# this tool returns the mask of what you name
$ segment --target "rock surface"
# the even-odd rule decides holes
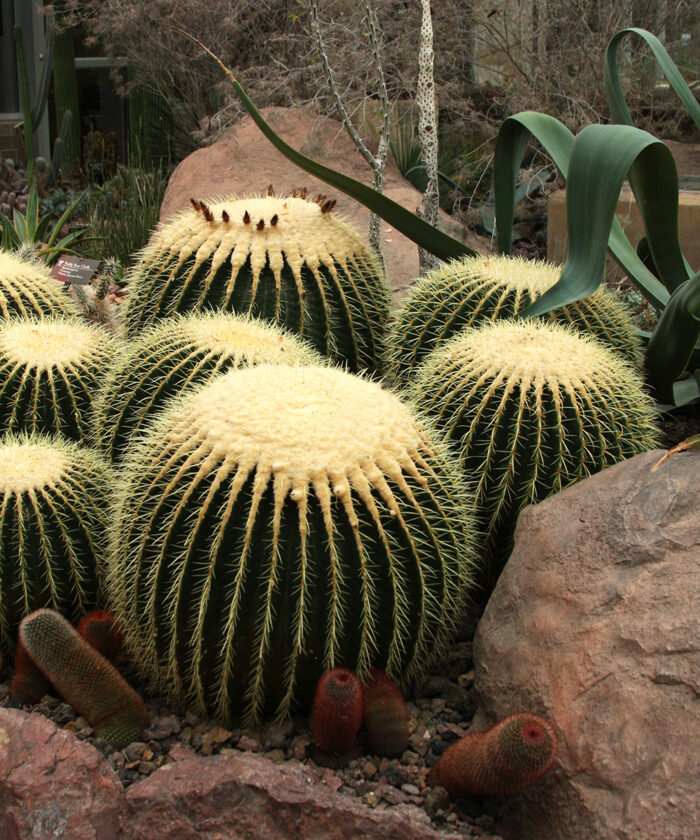
[[[68,840],[120,840],[122,836],[123,789],[116,774],[97,750],[57,727],[40,714],[30,714],[15,710],[0,709],[0,838],[8,840],[52,840],[59,837]]]
[[[229,134],[212,145],[193,152],[176,167],[169,181],[161,208],[160,219],[164,221],[179,211],[190,207],[190,198],[206,199],[229,194],[243,195],[264,192],[271,183],[278,194],[307,186],[311,193],[320,192],[338,200],[335,212],[358,227],[366,237],[369,223],[369,211],[357,202],[296,167],[272,146],[249,117],[244,117]],[[307,108],[269,107],[261,112],[270,125],[294,148],[315,160],[367,184],[371,184],[371,170],[337,120],[319,116]],[[403,288],[419,275],[417,246],[382,221],[381,240],[389,281],[394,289]],[[413,212],[421,204],[421,194],[401,176],[394,162],[388,159],[384,194]],[[441,212],[441,229],[481,253],[489,253],[488,240],[479,237]]]
[[[700,563],[700,509],[698,505],[699,452],[676,453],[655,472],[650,471],[663,452],[646,453],[608,469],[521,513],[516,531],[515,548],[485,610],[474,641],[475,685],[479,709],[472,730],[483,729],[511,711],[527,710],[548,716],[560,737],[560,752],[554,769],[516,802],[522,840],[692,840],[700,820]]]

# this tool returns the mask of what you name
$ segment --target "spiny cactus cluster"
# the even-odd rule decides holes
[[[377,384],[334,368],[261,366],[229,372],[176,401],[152,423],[124,460],[114,519],[109,583],[113,607],[136,665],[158,690],[229,720],[240,713],[248,721],[267,715],[288,716],[296,705],[309,707],[320,675],[334,666],[362,672],[374,664],[401,681],[419,674],[443,650],[472,583],[473,554],[469,499],[459,472],[440,438],[403,403]]]
[[[469,796],[513,796],[537,782],[551,767],[556,759],[559,741],[551,724],[542,717],[528,713],[516,713],[505,718],[488,730],[467,735],[452,744],[431,768],[426,781],[431,786],[441,785],[454,798]]]
[[[358,233],[330,212],[333,203],[321,196],[307,200],[305,195],[228,198],[209,205],[199,201],[155,233],[130,273],[125,320],[126,334],[132,338],[149,323],[176,313],[217,309],[256,316],[297,332],[319,352],[336,361],[346,363],[351,370],[377,370],[384,345],[384,335],[390,307],[390,292],[377,260]]]
[[[24,618],[20,624],[19,637],[27,653],[65,700],[87,719],[98,735],[118,748],[137,739],[148,725],[149,717],[145,705],[140,697],[121,676],[114,666],[80,636],[74,628],[56,611],[42,608]]]
[[[17,316],[25,317],[62,316],[77,315],[77,309],[61,285],[51,278],[48,269],[44,266],[18,257],[8,251],[0,250],[0,317],[5,319]]]
[[[46,317],[41,319],[31,318],[14,318],[0,322],[0,425],[4,430],[59,434],[77,441],[85,438],[92,422],[93,399],[101,377],[115,348],[113,340],[101,330],[72,318]]]
[[[13,651],[20,619],[39,607],[52,607],[75,621],[87,611],[98,606],[101,600],[101,584],[106,547],[107,515],[111,476],[109,468],[96,453],[61,438],[29,435],[6,435],[0,442],[0,639],[5,650]]]
[[[322,363],[322,358],[297,336],[272,325],[242,316],[217,312],[170,317],[146,329],[135,341],[123,346],[111,366],[96,403],[96,443],[111,460],[119,461],[128,450],[130,438],[142,428],[143,424],[175,396],[196,385],[201,385],[227,370],[265,362],[273,364],[297,364]]]
[[[315,742],[319,749],[326,752],[340,752],[348,750],[353,747],[362,721],[363,699],[362,685],[357,677],[349,670],[342,668],[327,671],[319,681],[314,699],[311,717],[311,724]]]
[[[571,328],[536,321],[514,322],[505,319],[463,332],[436,348],[421,367],[409,392],[453,443],[466,475],[475,482],[477,516],[487,560],[484,571],[487,578],[499,573],[511,545],[517,516],[524,505],[534,503],[582,478],[655,446],[654,404],[644,391],[640,377],[620,356]]]
[[[534,262],[519,258],[491,255],[465,258],[451,262],[421,278],[409,290],[392,319],[387,344],[387,373],[402,385],[407,385],[420,364],[432,350],[464,329],[491,321],[512,318],[556,283],[561,273],[560,267],[544,262]],[[609,291],[601,288],[591,295],[570,305],[555,309],[544,317],[552,323],[568,324],[585,334],[590,334],[621,354],[636,367],[641,363],[641,354],[633,323],[623,304]]]
[[[380,669],[371,668],[365,678],[363,685],[363,726],[365,730],[367,748],[370,753],[381,756],[394,757],[402,755],[408,747],[409,735],[409,714],[401,691]]]

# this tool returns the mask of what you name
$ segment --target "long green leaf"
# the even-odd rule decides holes
[[[52,246],[60,233],[61,229],[65,223],[72,215],[82,200],[85,193],[81,193],[67,208],[56,223],[48,239],[47,244],[48,246]]]
[[[365,206],[423,249],[444,260],[476,255],[475,251],[429,224],[397,203],[370,187],[352,178],[314,161],[294,149],[281,139],[264,119],[232,73],[218,57],[198,39],[179,27],[169,26],[199,44],[216,62],[227,76],[243,106],[266,138],[289,160],[297,166],[320,180],[336,188]]]
[[[21,244],[16,230],[11,222],[4,213],[0,212],[0,226],[2,229],[2,234],[1,247],[5,250],[14,250]]]
[[[20,241],[23,242],[29,242],[25,216],[15,207],[13,210],[13,223]]]
[[[646,30],[632,27],[621,30],[610,41],[606,50],[603,69],[605,92],[612,120],[617,123],[632,125],[633,123],[623,92],[619,75],[617,56],[619,46],[622,40],[629,35],[638,36],[647,43],[665,76],[687,110],[698,128],[700,128],[700,106],[679,70],[658,38]]]
[[[37,238],[39,211],[38,192],[35,179],[33,180],[27,197],[26,220],[26,225],[27,233],[32,242],[39,241]]]
[[[575,140],[570,159],[567,192],[567,216],[569,252],[560,280],[521,314],[526,317],[532,317],[583,298],[595,290],[603,278],[606,250],[621,187],[632,165],[638,162],[641,179],[638,203],[654,262],[669,289],[675,289],[688,278],[678,239],[678,184],[675,163],[668,147],[648,133],[629,126],[591,125],[582,130]],[[643,265],[635,252],[635,261]]]

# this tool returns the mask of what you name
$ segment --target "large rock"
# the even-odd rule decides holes
[[[167,765],[128,789],[129,840],[223,840],[230,837],[239,840],[346,840],[351,837],[378,840],[461,840],[461,835],[434,831],[425,812],[414,806],[397,806],[385,811],[373,810],[318,783],[301,763],[293,761],[278,764],[255,754],[229,753],[207,758],[196,757]]]
[[[527,709],[550,717],[560,737],[560,753],[556,767],[516,802],[522,840],[690,840],[697,837],[700,818],[700,510],[698,492],[700,453],[688,452],[675,455],[655,472],[649,471],[663,453],[652,451],[610,468],[522,512],[516,529],[515,547],[488,604],[475,636],[474,653],[479,710],[473,729],[483,728],[510,712]]]
[[[190,198],[207,199],[229,194],[248,195],[265,191],[270,183],[279,194],[306,186],[312,192],[319,192],[337,199],[336,212],[367,235],[370,212],[357,202],[308,174],[291,163],[272,146],[249,117],[245,117],[222,139],[210,146],[194,151],[178,165],[170,178],[160,212],[161,222],[190,205]],[[289,145],[315,160],[367,184],[371,184],[371,170],[337,120],[316,115],[311,109],[271,107],[262,110],[263,116]],[[405,287],[419,275],[417,246],[383,222],[381,230],[382,247],[390,283],[395,290]],[[401,176],[395,164],[390,158],[387,162],[384,194],[413,212],[421,203],[421,194]],[[488,240],[481,239],[441,211],[441,226],[443,230],[481,253],[489,252]]]
[[[124,791],[117,776],[104,758],[94,747],[79,740],[73,734],[60,730],[44,716],[0,708],[0,839],[8,840],[119,840],[122,836],[122,815],[124,808]]]

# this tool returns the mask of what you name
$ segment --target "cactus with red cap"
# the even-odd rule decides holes
[[[26,705],[38,703],[45,694],[51,692],[51,684],[39,667],[35,664],[22,643],[19,641],[15,653],[14,664],[15,672],[10,687],[10,699]]]
[[[409,714],[401,691],[386,675],[384,671],[376,668],[371,668],[363,684],[363,725],[365,730],[367,747],[372,754],[390,757],[399,756],[407,749],[409,734],[408,728]]]
[[[468,734],[451,745],[433,766],[427,778],[428,785],[445,787],[451,797],[474,796],[510,796],[519,793],[539,780],[555,761],[558,747],[557,737],[550,723],[538,715],[527,713],[516,713],[505,718],[486,731]]]
[[[112,612],[101,610],[94,610],[83,616],[76,628],[79,635],[111,663],[115,662],[122,648],[123,636]]]
[[[338,668],[325,672],[318,684],[313,705],[311,721],[315,743],[323,752],[338,752],[345,751],[353,747],[362,721],[362,687],[358,678],[350,670]]]
[[[65,700],[86,718],[98,736],[118,747],[137,739],[149,723],[148,713],[142,699],[128,684],[110,662],[102,656],[56,611],[41,608],[23,619],[19,631],[20,641],[28,653]]]

